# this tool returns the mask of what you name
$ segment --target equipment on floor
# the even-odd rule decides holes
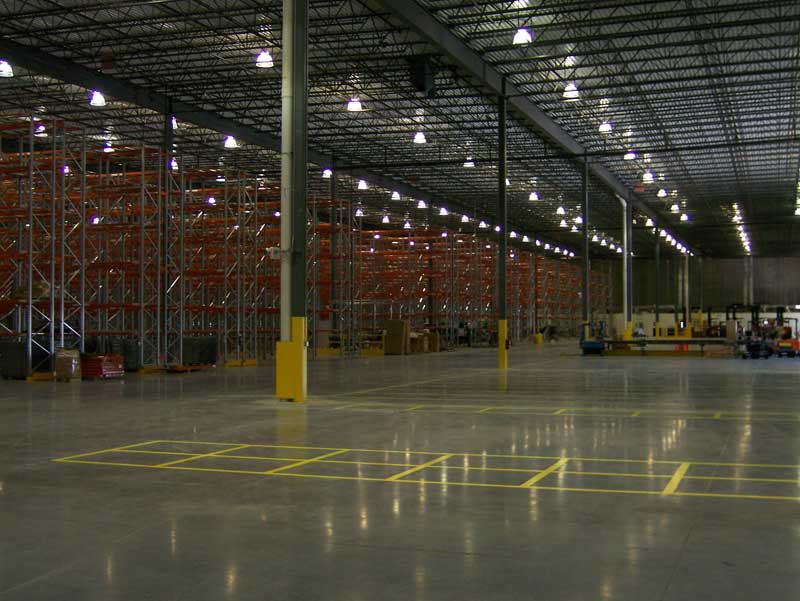
[[[581,335],[579,343],[583,356],[591,354],[602,355],[605,348],[605,322],[600,321],[596,323],[585,323],[581,331]]]

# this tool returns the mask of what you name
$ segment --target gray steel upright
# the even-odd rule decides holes
[[[583,219],[582,232],[582,268],[583,272],[582,276],[582,319],[585,325],[590,319],[590,268],[589,245],[589,158],[584,154],[583,186],[582,205],[582,215]]]

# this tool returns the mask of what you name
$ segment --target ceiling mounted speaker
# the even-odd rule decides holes
[[[428,98],[433,98],[436,94],[436,86],[435,82],[436,70],[429,57],[415,57],[410,60],[410,80],[415,90],[419,93],[423,94]]]

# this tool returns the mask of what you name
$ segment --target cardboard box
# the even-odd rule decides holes
[[[385,335],[384,349],[386,355],[403,355],[409,353],[409,345],[410,325],[407,320],[387,320],[385,323],[386,337]]]
[[[440,332],[431,332],[426,334],[428,347],[429,352],[441,352],[440,337]]]
[[[57,381],[67,382],[81,378],[81,369],[80,354],[78,350],[70,349],[58,349],[55,354],[55,373]]]
[[[421,333],[412,333],[410,337],[410,343],[411,353],[424,353],[428,352],[429,348],[428,343],[428,335]]]

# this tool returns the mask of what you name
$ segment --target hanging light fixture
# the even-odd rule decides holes
[[[645,225],[647,226],[645,227],[653,227],[654,225],[654,223],[652,219],[650,218],[648,218]]]
[[[484,221],[480,221],[479,226],[477,226],[481,229],[486,229],[488,228],[488,224]]]
[[[566,220],[562,219],[560,222],[559,226],[562,228],[567,228],[568,226]]]
[[[679,205],[676,203],[675,203],[671,205],[670,210],[673,213],[678,213],[680,209]]]
[[[556,246],[554,250],[555,253],[557,254],[561,252],[561,250],[559,246]]]
[[[400,193],[396,191],[393,191],[391,195],[391,199],[394,200],[400,200],[401,198]]]
[[[227,149],[234,149],[238,147],[238,144],[236,140],[232,135],[227,135],[224,141],[224,147]]]
[[[542,243],[541,242],[540,240],[536,239],[535,241],[535,245],[538,247],[540,247]]]
[[[0,60],[0,78],[10,78],[14,76],[13,69],[11,65],[5,60]]]
[[[360,207],[358,207],[355,212],[355,217],[363,217],[364,214],[362,208]]]
[[[613,242],[609,244],[609,249],[611,250],[615,250],[616,247],[614,243]]]
[[[501,232],[501,228],[498,224],[494,229],[497,233]]]
[[[657,193],[657,197],[662,198],[664,198],[668,195],[666,190],[662,188],[660,189],[659,189]]]
[[[566,249],[562,249],[562,254],[566,256],[568,255],[569,251],[565,248]]]
[[[216,200],[214,196],[209,196],[207,199],[206,203],[212,206],[216,205]]]
[[[417,131],[414,136],[413,141],[416,144],[425,144],[426,142],[426,138],[424,132],[420,131]]]
[[[580,93],[578,87],[574,82],[571,82],[566,85],[562,95],[564,100],[570,102],[574,102],[579,100]]]
[[[37,137],[42,138],[46,138],[47,136],[46,128],[44,124],[39,124],[41,125],[36,126],[34,136]]]
[[[461,223],[469,223],[470,220],[468,216],[466,214],[461,217]]]
[[[688,214],[684,213],[682,213],[680,217],[680,221],[683,222],[687,222],[689,221],[689,217]]]
[[[439,211],[439,215],[442,216],[446,216],[450,213],[448,211],[445,207],[441,207]]]
[[[608,121],[603,121],[600,125],[598,129],[600,133],[606,134],[611,132],[613,128],[613,125]]]
[[[110,140],[109,140],[104,143],[103,152],[106,153],[112,153],[115,151]]]
[[[517,234],[516,232],[512,230],[509,235],[510,238],[517,238]]]
[[[388,215],[389,214],[384,214],[384,215],[382,218],[382,223],[384,224],[388,224],[390,223],[390,219]]]
[[[427,206],[424,200],[419,200],[417,204],[417,208],[420,209],[426,209],[427,207]]]
[[[404,222],[403,229],[407,230],[411,229],[411,225],[409,221],[407,220]],[[412,244],[413,246],[413,241]]]
[[[171,170],[177,170],[178,168],[178,163],[176,159],[174,157],[172,160],[171,158],[170,164]]]
[[[532,191],[529,196],[529,200],[532,201],[538,201],[541,199],[536,191]]]
[[[177,130],[178,128],[178,124],[177,120],[175,116],[172,116],[171,119],[171,125],[173,130]]]
[[[628,150],[623,156],[623,160],[627,161],[636,159],[636,155],[635,151],[631,150]]]
[[[256,62],[256,66],[259,68],[273,68],[274,64],[273,58],[271,54],[268,50],[263,50],[257,55]]]
[[[573,225],[571,228],[571,232],[574,233],[578,232],[578,229],[576,225]]]
[[[556,211],[556,214],[559,215],[565,215],[565,208],[564,210],[563,206],[559,206]]]
[[[531,32],[527,29],[521,26],[516,32],[513,38],[513,45],[524,45],[532,43],[532,37]]]
[[[325,168],[322,172],[322,178],[325,179],[329,179],[332,177],[333,173],[331,169],[329,168]]]
[[[597,234],[594,234],[591,240],[591,241],[596,243],[597,242],[599,241],[599,236],[598,238]]]
[[[607,241],[604,239],[602,239],[600,243],[601,246],[604,247],[608,245]]]
[[[527,243],[530,241],[528,236],[527,235],[523,235],[522,242]]]
[[[464,168],[474,168],[475,164],[471,156],[467,156],[463,165]]]
[[[366,181],[362,179],[358,181],[357,188],[359,190],[367,190],[368,186]]]
[[[106,101],[102,93],[94,89],[91,93],[89,102],[90,106],[95,107],[106,107]]]
[[[583,219],[581,215],[577,215],[579,216],[575,217],[574,222],[575,224],[582,225],[583,223]]]
[[[359,112],[363,111],[363,105],[358,97],[353,97],[348,100],[347,106],[347,111],[352,112]]]
[[[655,178],[653,173],[649,170],[648,170],[643,173],[642,179],[643,183],[647,184],[651,184],[653,183]]]

